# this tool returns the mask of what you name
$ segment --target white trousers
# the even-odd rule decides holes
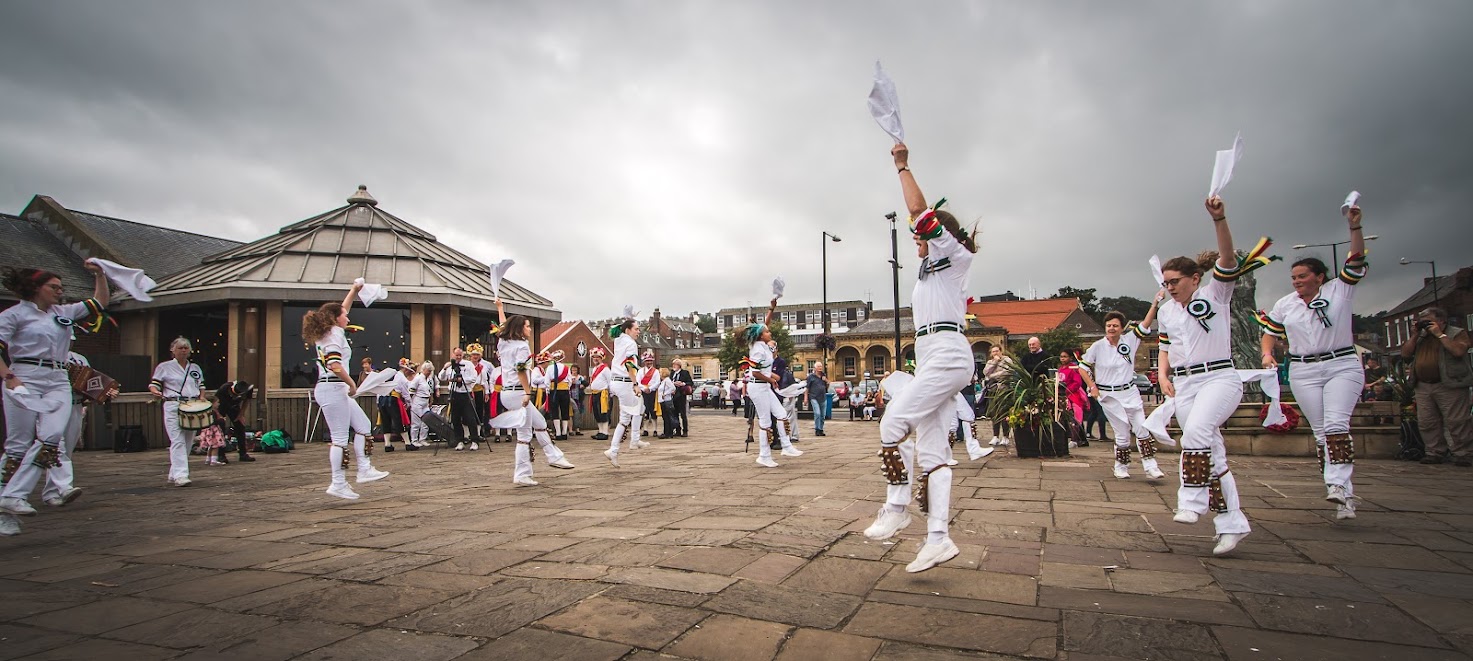
[[[3,405],[6,419],[5,456],[19,459],[24,456],[36,441],[52,447],[58,447],[62,442],[70,418],[72,397],[70,384],[66,371],[25,364],[12,365],[12,369],[28,390],[39,398],[56,404],[58,408],[52,413],[42,414],[24,408],[10,396],[8,388],[0,387],[5,392]]]
[[[73,487],[74,475],[72,456],[80,441],[87,405],[85,401],[73,405],[68,425],[58,457],[61,465],[47,471],[47,480],[43,487],[42,495],[43,499],[60,497],[66,491]]]
[[[611,437],[610,452],[617,454],[624,434],[640,419],[643,413],[643,397],[635,391],[632,381],[612,380],[608,391],[619,401],[619,421]],[[637,431],[630,434],[630,444],[632,448],[639,440],[639,435]]]
[[[564,460],[564,453],[552,442],[547,430],[547,421],[541,411],[531,404],[525,407],[526,415],[523,425],[515,429],[516,436],[514,478],[531,478],[533,474],[531,443],[535,437],[543,451],[544,459],[548,464]],[[500,393],[501,405],[505,411],[522,406],[523,390],[505,390]]]
[[[1128,449],[1133,436],[1138,445],[1151,438],[1145,426],[1144,404],[1137,389],[1132,385],[1128,391],[1101,391],[1099,401],[1114,433],[1114,441],[1117,449]],[[1142,455],[1142,466],[1148,470],[1158,468],[1156,458]],[[1129,463],[1117,461],[1117,465],[1126,465]]]
[[[798,397],[789,397],[787,398],[782,398],[783,406],[787,420],[792,421],[790,435],[793,440],[797,440],[800,436],[799,427],[797,423],[797,407]],[[818,408],[817,414],[821,414],[821,407]]]
[[[969,454],[975,455],[983,452],[974,432],[974,428],[976,417],[975,410],[967,401],[963,395],[957,394],[955,398],[956,405],[955,414],[960,429],[959,434],[963,439]]]
[[[411,442],[423,442],[427,440],[429,431],[428,426],[422,421],[421,416],[429,410],[429,400],[422,401],[416,400],[411,403],[411,426],[409,432]]]
[[[1363,367],[1354,355],[1319,363],[1291,363],[1289,373],[1289,381],[1297,403],[1311,427],[1324,464],[1323,476],[1326,485],[1341,485],[1349,491],[1352,487],[1353,463],[1334,464],[1329,461],[1325,446],[1327,435],[1351,434],[1350,420],[1365,384]]]
[[[319,382],[314,389],[314,396],[326,421],[332,446],[329,450],[333,485],[347,484],[342,462],[351,436],[354,448],[357,469],[361,474],[372,468],[371,463],[365,453],[365,437],[372,432],[372,424],[367,415],[353,398],[349,397],[347,384],[339,382]]]
[[[1182,431],[1181,445],[1183,466],[1190,454],[1207,454],[1210,458],[1209,478],[1218,478],[1226,509],[1213,517],[1217,534],[1251,532],[1249,522],[1241,510],[1234,477],[1229,469],[1222,428],[1242,400],[1242,383],[1235,371],[1230,369],[1176,378],[1176,416]],[[1178,509],[1192,511],[1200,515],[1209,512],[1209,486],[1187,486],[1183,469],[1183,482],[1178,491]]]
[[[790,419],[781,399],[770,384],[754,380],[748,384],[749,396],[753,403],[758,427],[763,433],[757,435],[760,457],[771,457],[771,449],[765,432],[773,428],[773,419],[779,423],[775,430],[783,448],[792,448],[792,441],[785,423]]]
[[[928,532],[934,536],[947,534],[949,529],[949,506],[951,487],[951,470],[946,464],[951,456],[947,429],[959,418],[956,403],[959,390],[970,381],[974,369],[972,349],[961,333],[939,331],[916,339],[917,369],[914,379],[891,401],[880,424],[882,446],[901,446],[902,459],[912,453],[915,458],[907,462],[907,472],[914,482],[921,475],[928,475]],[[909,503],[909,485],[891,485],[887,491],[887,503],[897,505],[900,498]],[[914,432],[914,451],[907,451],[902,441]]]
[[[170,443],[169,451],[170,465],[167,479],[172,481],[189,478],[189,453],[197,432],[190,430],[185,430],[179,427],[179,401],[165,401],[163,405],[163,426]]]

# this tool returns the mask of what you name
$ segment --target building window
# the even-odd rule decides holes
[[[885,356],[877,355],[872,357],[871,373],[878,375],[878,374],[886,371],[887,360]]]
[[[806,368],[809,373],[813,372],[816,361],[814,360],[806,360]]]
[[[851,307],[847,308],[846,315],[846,320],[849,325],[853,325],[858,319],[857,312],[857,308]]]
[[[733,315],[723,315],[723,328],[729,328],[733,326]]]
[[[857,372],[856,367],[856,358],[853,356],[847,356],[843,358],[844,374],[849,377],[855,376]]]
[[[692,374],[693,378],[698,379],[703,379],[703,365],[697,364],[692,366]]]

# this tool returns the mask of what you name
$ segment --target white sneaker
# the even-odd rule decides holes
[[[1011,439],[1003,437],[998,445],[1003,446],[1008,446],[1012,444]]]
[[[1195,512],[1187,510],[1178,510],[1173,519],[1176,522],[1186,524],[1195,524],[1199,519],[1199,515]]]
[[[619,465],[616,452],[615,454],[612,450],[605,450],[603,454],[610,462],[614,467],[618,467]]]
[[[646,441],[635,439],[631,444],[631,449],[641,449],[649,447],[651,444]]]
[[[1130,475],[1127,467],[1118,463],[1113,466],[1113,474],[1116,479],[1128,479]]]
[[[1004,444],[999,436],[994,436],[989,442],[989,446],[998,446]]]
[[[189,478],[180,478],[172,481],[171,484],[177,487],[186,487],[191,485],[192,483]]]
[[[8,514],[0,514],[0,536],[13,536],[18,534],[22,531],[19,522],[15,517]]]
[[[1325,498],[1327,501],[1341,505],[1347,502],[1350,498],[1348,491],[1344,486],[1337,484],[1327,485],[1327,494]]]
[[[83,493],[83,489],[76,487],[72,487],[64,491],[59,498],[61,505],[66,505],[80,498]]]
[[[1068,446],[1070,449],[1074,449],[1078,447],[1079,447],[1077,443],[1073,441],[1068,442]]]
[[[520,477],[514,479],[514,484],[518,486],[537,486],[540,484],[530,477]]]
[[[945,465],[950,466],[955,466],[959,464],[959,461],[953,457],[953,458],[948,459]]]
[[[455,451],[461,451],[465,450],[466,446],[465,442],[459,442],[454,448]]]
[[[1218,543],[1213,550],[1213,555],[1224,555],[1230,553],[1235,549],[1242,539],[1246,537],[1248,533],[1223,533],[1217,536]]]
[[[383,479],[389,476],[389,472],[378,470],[370,466],[365,470],[359,470],[357,474],[356,482],[360,484],[371,482]]]
[[[953,558],[959,554],[959,549],[951,539],[947,538],[943,542],[936,544],[927,543],[922,547],[917,556],[906,568],[906,572],[913,573],[924,571]]]
[[[779,466],[771,457],[759,457],[756,459],[755,463],[768,468],[775,468]]]
[[[46,497],[42,499],[44,504],[50,507],[61,507],[66,504],[60,497]]]
[[[0,498],[0,511],[7,512],[11,514],[25,516],[35,515],[37,512],[25,499],[13,497]]]
[[[1353,497],[1347,499],[1344,503],[1337,505],[1336,520],[1356,519],[1356,508]]]
[[[562,469],[572,469],[576,467],[573,464],[565,459],[563,459],[555,462],[551,462],[548,464],[550,467]]]
[[[876,519],[871,525],[865,529],[864,534],[867,538],[874,540],[883,540],[892,537],[901,530],[909,526],[912,520],[908,511],[898,512],[892,512],[882,506]]]
[[[969,457],[972,462],[989,456],[996,451],[997,448],[989,447],[987,448],[983,448],[978,452],[969,452]]]
[[[794,447],[786,447],[781,450],[780,455],[788,457],[795,457],[802,456],[803,452]]]
[[[474,442],[472,442],[469,447],[470,452],[471,451],[478,451],[479,447],[478,443]]]
[[[1148,477],[1152,479],[1161,479],[1167,476],[1158,468],[1153,467],[1146,470]]]
[[[346,483],[336,484],[329,487],[325,492],[329,495],[350,500],[355,500],[359,498],[359,494],[353,491]]]

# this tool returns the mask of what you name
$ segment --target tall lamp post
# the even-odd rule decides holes
[[[1398,262],[1404,266],[1412,264],[1428,264],[1431,268],[1432,282],[1434,297],[1433,306],[1438,306],[1440,299],[1438,287],[1435,261],[1429,260],[1409,260],[1404,257]]]
[[[821,240],[822,248],[822,332],[826,337],[830,332],[830,316],[827,298],[827,276],[826,255],[827,243],[831,240],[836,243],[842,240],[837,236],[823,231]],[[828,350],[826,342],[823,349],[823,361],[827,370],[828,356]]]
[[[1338,268],[1339,263],[1338,256],[1338,246],[1352,242],[1349,240],[1339,241],[1339,242],[1315,244],[1296,244],[1292,246],[1293,249],[1298,250],[1317,247],[1332,247],[1332,259],[1331,268]],[[1378,239],[1378,235],[1368,235],[1362,238],[1365,241],[1370,241]]]
[[[891,212],[885,215],[890,222],[890,235],[892,246],[892,257],[890,261],[892,269],[892,278],[894,309],[894,354],[895,366],[891,371],[898,369],[900,364],[901,340],[901,328],[899,314],[899,280],[898,275],[901,267],[898,261],[897,216],[896,212]]]

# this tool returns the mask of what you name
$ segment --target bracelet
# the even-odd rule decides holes
[[[907,166],[903,166],[897,169],[897,173],[901,172],[910,171],[910,168]]]
[[[1213,222],[1222,222],[1228,219],[1225,215],[1221,217],[1214,217],[1212,218]]]
[[[1358,231],[1362,230],[1362,226],[1357,225],[1349,227],[1350,231]]]

